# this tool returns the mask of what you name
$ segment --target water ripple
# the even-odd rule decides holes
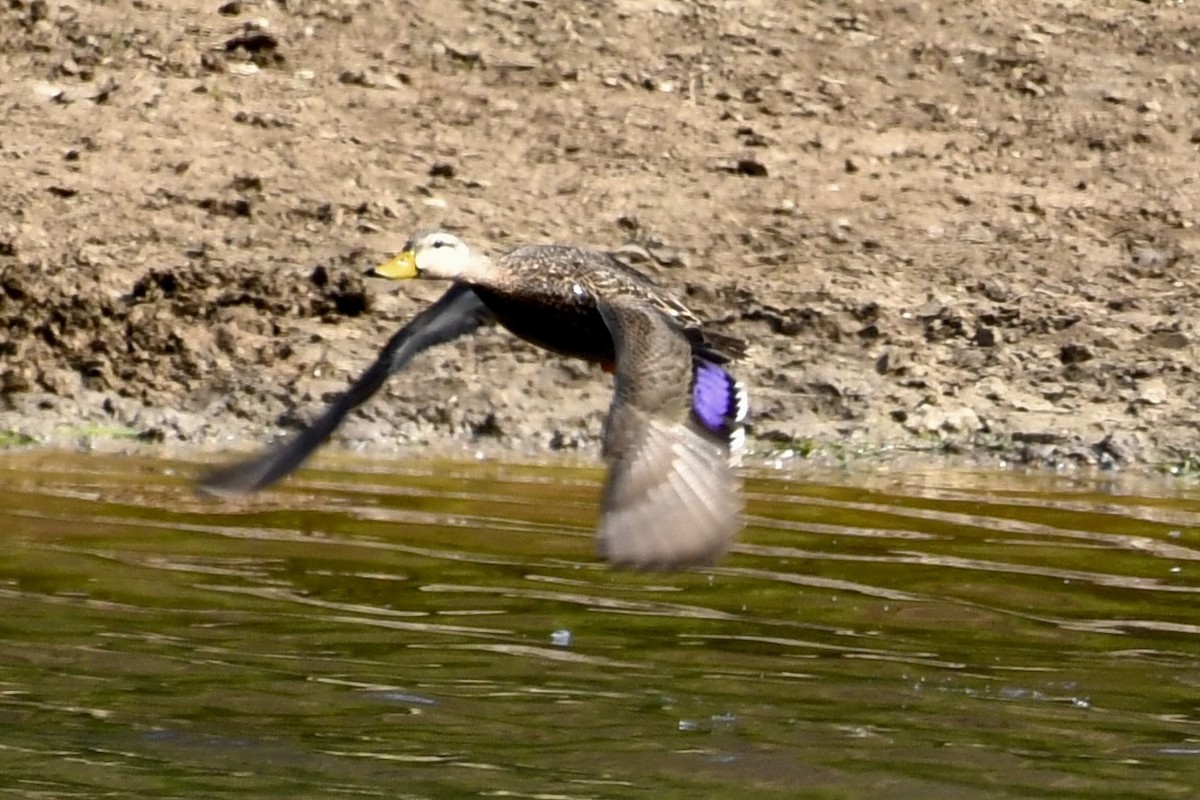
[[[1185,483],[951,472],[745,472],[748,526],[729,559],[713,569],[662,575],[614,573],[592,557],[601,471],[564,464],[329,460],[269,493],[223,505],[196,498],[186,479],[190,466],[155,461],[37,453],[0,456],[0,725],[0,770],[12,792],[52,797],[119,793],[128,798],[337,796],[610,798],[773,797],[994,797],[1183,798],[1197,795],[1200,670],[1200,490]]]

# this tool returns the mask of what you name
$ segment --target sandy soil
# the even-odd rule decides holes
[[[754,343],[740,373],[753,390],[757,452],[879,453],[898,448],[1048,464],[1200,466],[1200,338],[1197,209],[1200,199],[1200,11],[1190,2],[984,0],[968,3],[597,0],[286,0],[109,0],[103,3],[14,0],[0,6],[0,425],[9,440],[125,436],[196,446],[250,448],[306,421],[367,364],[382,341],[442,287],[380,283],[359,276],[420,226],[448,225],[485,250],[550,239],[622,250],[725,329]],[[594,446],[610,390],[608,377],[492,332],[425,356],[342,429],[341,441],[377,448],[486,442],[520,451]]]

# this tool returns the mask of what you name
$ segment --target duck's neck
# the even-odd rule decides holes
[[[495,283],[495,269],[492,259],[484,254],[471,251],[468,256],[461,276],[460,281],[471,285],[487,286]]]

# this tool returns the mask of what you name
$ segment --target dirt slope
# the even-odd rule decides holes
[[[486,250],[551,239],[625,250],[725,329],[755,343],[741,373],[753,389],[757,450],[873,451],[890,445],[1051,463],[1200,464],[1198,205],[1200,201],[1200,15],[1190,3],[988,1],[965,3],[547,0],[201,2],[12,0],[0,12],[0,428],[45,439],[108,431],[184,443],[250,446],[308,418],[370,360],[384,338],[441,288],[364,282],[359,274],[422,225],[449,225]],[[599,430],[610,386],[598,370],[541,355],[497,331],[426,356],[343,429],[344,440],[382,448],[488,440],[523,451],[592,444]]]

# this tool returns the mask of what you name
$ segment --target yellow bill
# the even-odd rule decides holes
[[[416,278],[418,273],[416,266],[414,253],[410,250],[406,250],[393,257],[393,258],[371,270],[369,274],[376,277],[382,277],[397,280],[403,280]]]

